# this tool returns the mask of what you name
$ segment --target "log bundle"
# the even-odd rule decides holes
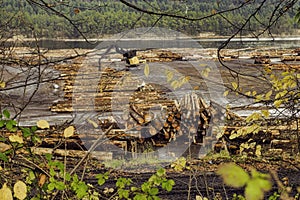
[[[120,71],[110,68],[103,69],[100,79],[95,90],[90,90],[89,84],[75,85],[74,80],[78,74],[76,66],[71,70],[66,66],[61,66],[58,70],[69,75],[64,77],[64,100],[53,105],[50,109],[54,112],[84,112],[95,111],[102,116],[89,119],[85,128],[87,133],[78,135],[78,137],[69,139],[70,147],[73,148],[77,145],[88,147],[112,124],[113,128],[105,137],[109,141],[101,143],[101,147],[98,148],[99,151],[113,151],[110,147],[111,144],[127,151],[143,152],[166,146],[179,137],[187,137],[195,143],[203,145],[211,141],[216,140],[217,135],[222,131],[224,135],[216,143],[212,143],[210,148],[219,151],[223,149],[227,149],[232,153],[239,153],[240,145],[250,140],[258,145],[262,145],[264,150],[271,152],[281,152],[287,148],[291,150],[291,141],[288,134],[287,127],[281,128],[275,124],[269,125],[262,124],[263,128],[256,134],[251,134],[233,140],[229,139],[230,135],[235,133],[245,125],[245,119],[236,115],[231,112],[224,113],[224,109],[212,104],[208,106],[201,97],[193,93],[183,96],[180,101],[168,98],[169,91],[154,84],[142,84],[134,78],[126,79],[126,87],[119,87],[121,78],[130,77],[130,72],[126,71]],[[74,95],[74,91],[85,91],[78,96],[81,104],[76,106],[75,111],[72,102]],[[222,117],[221,121],[225,122],[223,130],[213,131],[212,126],[218,123],[218,114]],[[52,147],[61,140],[54,137],[53,137],[44,140],[49,144],[47,147]],[[93,79],[98,78],[93,76],[86,76],[87,83]],[[90,98],[94,98],[94,105],[90,106],[88,103]],[[104,114],[112,112],[119,114],[112,116]],[[86,69],[87,74],[92,71],[89,67]],[[77,141],[75,146],[75,139],[81,142]]]
[[[65,77],[64,84],[64,100],[53,105],[50,109],[54,112],[76,112],[81,113],[94,111],[103,116],[91,118],[86,120],[85,134],[81,134],[82,139],[86,145],[91,143],[97,136],[95,129],[105,130],[112,125],[114,129],[108,133],[106,137],[111,138],[111,142],[129,151],[144,151],[150,145],[152,149],[161,147],[167,145],[170,141],[174,140],[178,137],[187,137],[191,140],[197,143],[202,143],[212,115],[213,109],[205,103],[201,97],[192,92],[184,96],[179,100],[173,99],[168,96],[169,91],[166,89],[154,84],[143,84],[139,83],[138,78],[130,76],[130,71],[120,71],[110,68],[106,68],[101,71],[101,78],[92,76],[86,76],[87,85],[83,79],[83,84],[76,84],[75,81],[76,76],[80,76],[75,68],[68,70],[65,66],[56,68],[69,75]],[[99,79],[97,87],[88,85],[89,82],[95,82],[97,78]],[[85,71],[87,74],[92,71],[89,66],[82,66],[87,68]],[[79,103],[74,106],[74,96]],[[106,113],[113,113],[113,116],[107,116]],[[94,100],[92,105],[89,103],[91,98]],[[126,80],[125,87],[121,86]]]

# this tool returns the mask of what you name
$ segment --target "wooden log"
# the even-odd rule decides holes
[[[149,131],[150,135],[154,136],[155,135],[160,131],[158,130],[157,129],[157,128],[151,124],[149,126]]]
[[[31,147],[31,151],[36,154],[39,155],[51,154],[55,156],[59,156],[63,157],[66,156],[76,158],[82,158],[85,156],[86,152],[81,150],[70,150],[60,149],[46,148],[35,147]],[[112,152],[103,152],[95,151],[91,154],[93,158],[96,158],[102,160],[112,160],[113,154]]]
[[[152,126],[158,131],[162,129],[164,127],[164,123],[160,120],[162,119],[156,118],[152,121]]]
[[[130,110],[130,116],[139,124],[143,124],[145,122],[143,116],[141,116],[137,113],[133,111]]]

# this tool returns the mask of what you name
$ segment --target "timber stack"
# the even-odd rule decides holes
[[[91,79],[100,79],[92,76],[86,78],[87,82],[80,85],[74,83],[78,72],[75,66],[71,70],[66,66],[58,66],[57,69],[64,73],[69,75],[65,77],[64,93],[65,97],[63,101],[57,103],[51,107],[51,111],[56,112],[88,112],[90,108],[101,116],[90,119],[86,128],[87,134],[81,134],[74,138],[69,138],[70,142],[69,146],[73,148],[78,144],[85,146],[90,146],[108,127],[113,126],[112,130],[108,132],[105,138],[109,138],[108,144],[104,143],[97,150],[102,151],[109,150],[109,144],[113,144],[125,150],[133,152],[143,152],[156,149],[167,145],[175,140],[179,137],[187,137],[194,142],[202,145],[214,140],[218,136],[219,139],[216,144],[212,143],[210,149],[214,149],[218,151],[226,149],[235,154],[240,152],[240,148],[241,144],[251,143],[255,145],[243,151],[251,151],[260,145],[264,148],[261,150],[271,152],[294,151],[294,143],[292,148],[286,144],[291,144],[290,135],[288,135],[287,126],[279,127],[275,124],[271,124],[267,122],[261,122],[262,126],[261,130],[257,133],[253,133],[233,139],[229,139],[231,135],[236,133],[246,125],[245,119],[231,112],[227,112],[224,116],[224,109],[214,105],[206,105],[205,101],[194,93],[184,96],[180,102],[168,98],[169,91],[154,84],[143,84],[138,82],[135,78],[130,76],[130,71],[118,70],[110,68],[101,69],[101,78],[97,83],[96,94],[91,95],[91,92],[88,90]],[[74,91],[83,91],[79,97],[81,105],[76,105],[75,110],[72,104],[72,98],[74,98]],[[214,124],[218,124],[218,115],[224,118],[223,130],[214,131],[212,127]],[[53,137],[47,140],[51,147],[59,140]],[[95,99],[93,106],[86,104],[91,97]],[[126,82],[126,90],[120,86],[120,79]],[[120,112],[121,114],[112,116],[105,113]],[[88,68],[85,72],[91,72],[92,70]]]
[[[142,152],[151,145],[151,149],[159,148],[166,145],[177,137],[186,137],[195,142],[201,143],[208,127],[212,114],[216,112],[212,107],[208,106],[203,99],[194,93],[189,94],[184,96],[180,102],[169,97],[168,94],[170,91],[158,85],[141,83],[134,77],[130,76],[130,71],[118,70],[110,68],[105,68],[101,73],[101,79],[98,77],[87,77],[82,84],[76,84],[75,81],[76,76],[81,75],[75,70],[67,70],[66,66],[61,66],[56,68],[64,73],[70,73],[65,77],[64,88],[64,100],[53,105],[50,109],[54,112],[74,112],[82,113],[91,111],[92,109],[100,115],[96,117],[87,119],[86,134],[81,134],[80,137],[86,147],[94,142],[101,131],[106,129],[112,125],[113,129],[107,133],[106,138],[112,138],[110,142],[126,150]],[[91,81],[98,78],[98,84],[94,93],[89,90]],[[89,104],[91,98],[95,98],[93,104]],[[112,116],[105,115],[108,113],[116,114]],[[80,102],[74,106],[74,97],[76,102]],[[85,72],[92,71],[88,68]],[[124,83],[126,87],[122,86]]]

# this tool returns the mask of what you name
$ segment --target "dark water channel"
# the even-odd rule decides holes
[[[165,38],[163,39],[152,39],[146,40],[126,39],[116,40],[117,43],[124,48],[136,48],[140,49],[149,48],[191,48],[195,47],[199,48],[199,46],[203,48],[217,48],[226,41],[226,38],[204,39],[194,39],[190,38],[186,39],[169,39]],[[258,39],[254,38],[246,38],[242,39],[236,38],[232,39],[227,48],[231,49],[246,48],[273,47],[282,48],[298,48],[300,45],[300,37],[295,37],[289,38],[262,38]],[[67,39],[63,40],[59,39],[42,39],[38,41],[39,47],[50,49],[70,49],[74,48],[91,49],[97,48],[97,46],[105,47],[108,44],[112,44],[115,40],[106,39],[92,39],[88,42],[82,39]],[[26,42],[26,46],[32,47],[36,47],[36,41]],[[4,45],[12,46],[13,42],[8,42]],[[24,46],[24,43],[17,43],[16,46]]]

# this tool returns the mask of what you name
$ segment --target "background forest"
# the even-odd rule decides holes
[[[257,7],[261,1],[254,2],[248,5],[246,9],[236,9],[232,12],[228,12],[201,20],[190,20],[178,19],[166,16],[153,15],[146,13],[142,13],[124,5],[120,1],[110,0],[74,0],[70,1],[66,0],[55,0],[47,1],[49,8],[53,7],[57,11],[63,13],[65,17],[60,16],[53,10],[49,9],[45,10],[33,3],[36,1],[10,0],[0,0],[0,18],[1,24],[7,26],[8,30],[14,30],[16,34],[20,34],[26,37],[33,37],[33,32],[37,37],[56,38],[77,38],[81,36],[74,27],[75,24],[83,34],[89,38],[97,38],[117,33],[134,28],[145,27],[154,25],[182,32],[188,35],[197,36],[201,33],[209,32],[216,35],[223,36],[228,36],[235,32],[246,20]],[[212,0],[194,0],[178,1],[156,0],[150,0],[148,1],[131,1],[140,7],[150,9],[154,11],[168,13],[184,15],[190,18],[199,18],[213,14],[221,10],[229,10],[241,4],[241,1],[235,0]],[[259,31],[269,24],[270,17],[275,8],[274,0],[270,0],[266,4],[250,22],[248,27],[243,30],[242,35],[249,35]],[[294,18],[299,9],[294,6],[285,17],[278,20],[271,30],[272,34],[289,35],[297,34],[298,25]],[[69,23],[68,19],[72,20],[73,25]]]

